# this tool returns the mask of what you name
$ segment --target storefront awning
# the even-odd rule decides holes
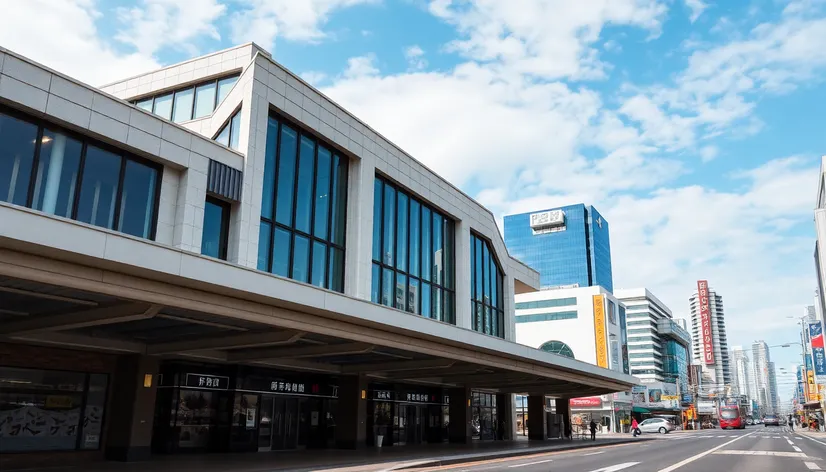
[[[817,410],[821,408],[820,402],[818,401],[813,401],[815,402],[810,402],[806,403],[803,405],[804,409],[809,410]]]

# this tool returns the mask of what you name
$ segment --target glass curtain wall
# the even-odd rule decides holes
[[[204,117],[212,113],[217,106],[221,103],[238,80],[239,75],[211,80],[206,82],[153,96],[147,97],[131,102],[140,108],[169,120],[179,123]]]
[[[241,126],[240,119],[240,109],[234,113],[226,124],[221,128],[213,139],[217,142],[226,146],[234,150],[239,150],[240,130]]]
[[[0,200],[22,206],[148,239],[154,239],[160,186],[161,166],[135,157],[119,150],[28,117],[0,112]]]
[[[473,328],[477,331],[493,336],[504,337],[504,319],[502,278],[503,274],[501,267],[498,263],[488,241],[471,232],[471,300]]]
[[[376,177],[374,184],[374,205],[372,287],[372,301],[455,325],[454,248],[454,223],[452,219],[381,177]]]
[[[281,117],[272,115],[268,122],[264,183],[259,241],[258,269],[340,292],[344,291],[344,258],[348,159]]]

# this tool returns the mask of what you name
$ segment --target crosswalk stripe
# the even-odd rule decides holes
[[[804,462],[804,465],[810,470],[821,470],[819,466],[815,463],[811,462]]]
[[[793,449],[797,452],[802,452],[801,448],[800,448],[797,446],[793,446]]]

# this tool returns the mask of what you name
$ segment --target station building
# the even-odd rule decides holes
[[[568,399],[627,390],[637,381],[631,375],[515,343],[514,296],[539,288],[539,273],[509,256],[492,213],[273,60],[270,53],[249,43],[95,89],[8,50],[0,49],[0,469],[95,460],[138,460],[162,453],[266,451],[301,448],[349,448],[473,441],[504,423],[508,437],[514,427],[512,393],[528,394],[531,439],[546,439],[546,397],[557,398],[556,412],[567,413]]]

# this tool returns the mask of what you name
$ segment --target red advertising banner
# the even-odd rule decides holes
[[[599,408],[602,407],[602,402],[601,397],[598,396],[594,397],[588,397],[576,398],[570,399],[569,403],[570,407],[574,408],[595,407]]]
[[[704,350],[704,361],[706,365],[714,364],[714,357],[712,327],[709,300],[708,284],[706,280],[698,280],[698,299],[700,314],[701,328]]]

